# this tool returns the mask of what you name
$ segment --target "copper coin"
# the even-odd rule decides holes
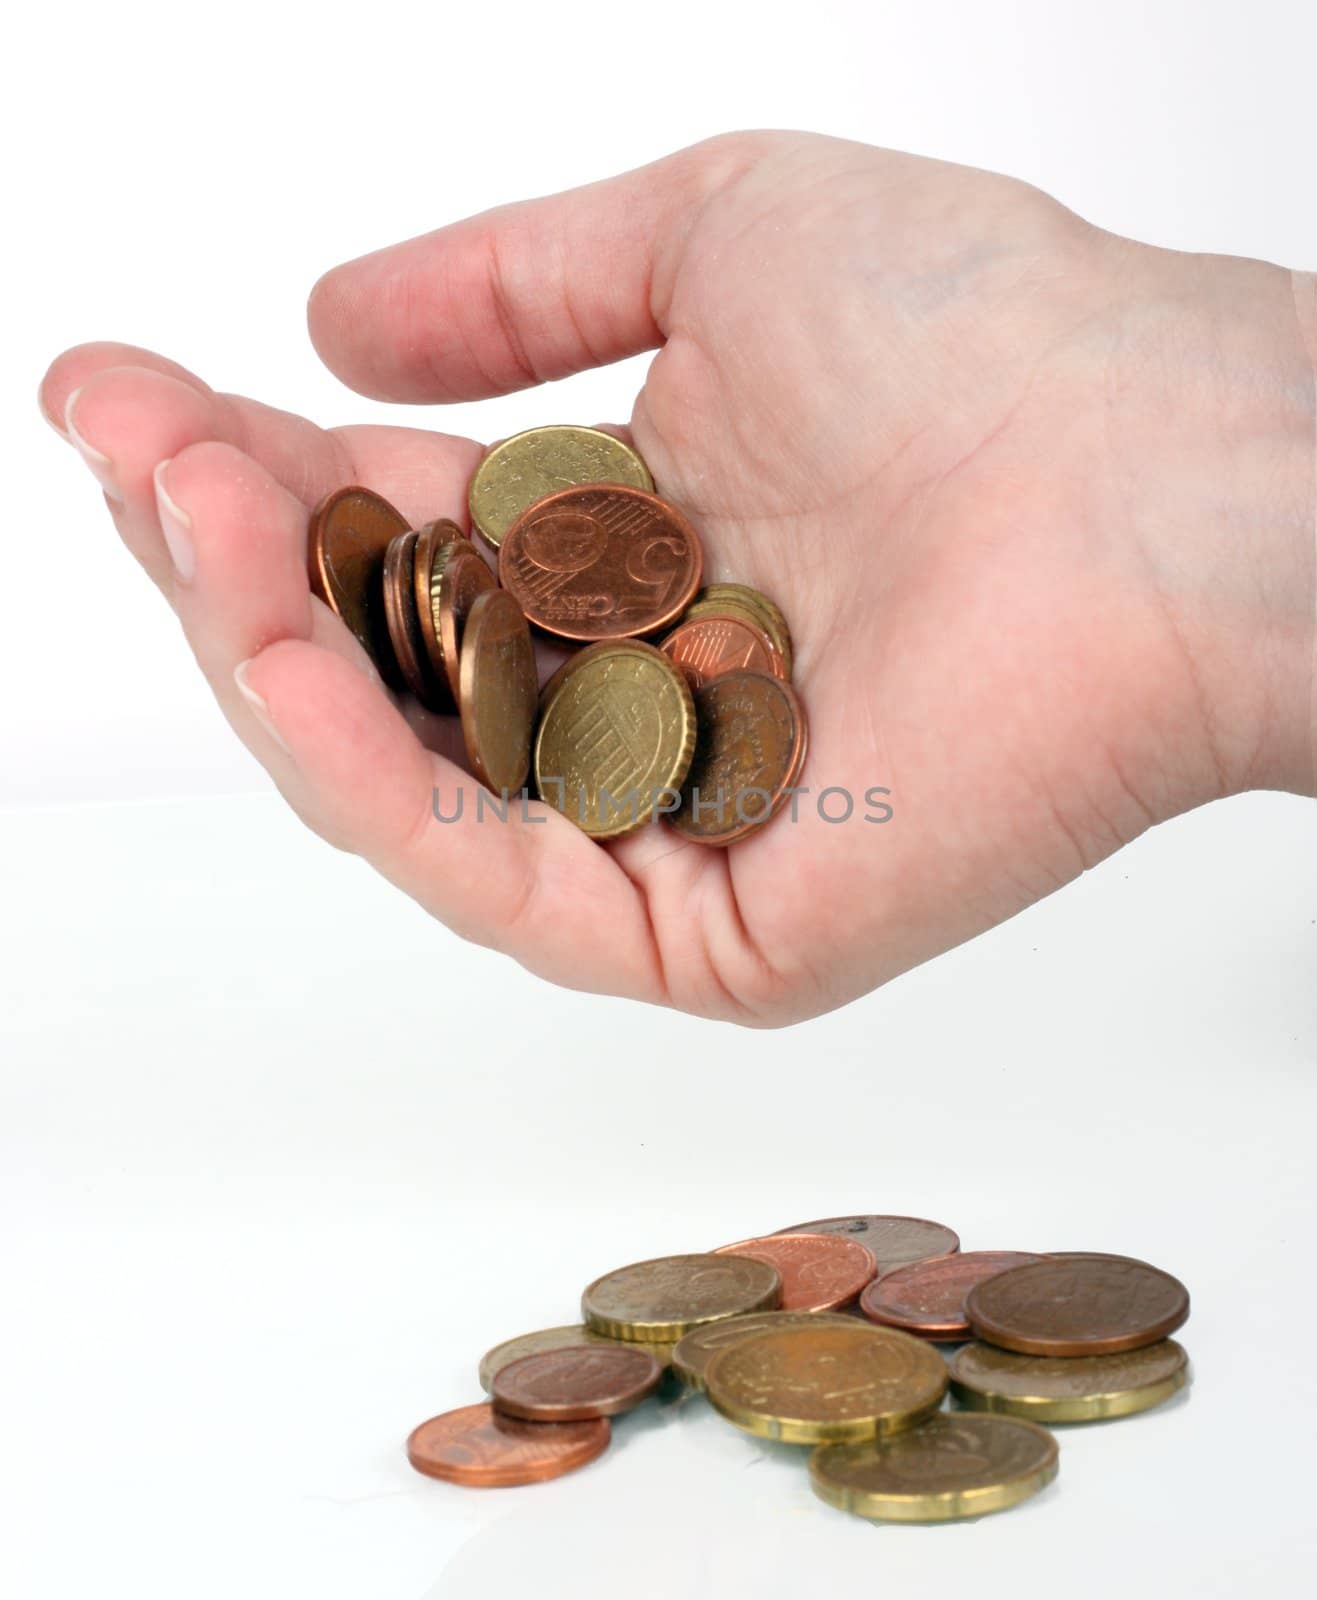
[[[805,762],[807,731],[803,708],[791,685],[760,673],[737,669],[717,678],[695,691],[696,749],[682,791],[682,804],[669,821],[685,837],[708,845],[727,846],[736,843],[769,821],[781,809]]]
[[[529,770],[531,735],[537,708],[537,678],[533,647],[526,621],[515,599],[506,592],[493,587],[477,594],[468,612],[461,650],[459,707],[466,750],[477,777],[498,795],[521,792]]]
[[[457,688],[447,673],[435,609],[432,605],[431,590],[437,567],[441,570],[455,550],[463,547],[475,551],[456,523],[446,518],[439,518],[420,529],[413,559],[414,594],[423,645],[430,669],[430,676],[439,693],[437,697],[443,710],[456,709]]]
[[[490,1393],[498,1411],[532,1421],[557,1422],[611,1416],[633,1409],[653,1392],[663,1377],[664,1365],[642,1346],[584,1344],[531,1354],[504,1367],[494,1377]]]
[[[368,652],[381,672],[397,686],[399,680],[387,634],[382,587],[384,558],[389,541],[409,529],[406,519],[383,498],[362,487],[354,486],[335,491],[324,498],[310,515],[308,543],[308,573],[312,591],[337,614]]]
[[[556,1478],[594,1461],[607,1447],[611,1437],[610,1425],[605,1418],[559,1423],[532,1423],[497,1413],[489,1403],[477,1403],[446,1413],[421,1424],[407,1440],[407,1456],[414,1469],[425,1475],[468,1486],[483,1487],[517,1486]]]
[[[463,538],[446,544],[437,550],[428,575],[423,620],[428,617],[427,643],[433,638],[431,660],[436,672],[445,682],[455,706],[460,702],[460,659],[461,645],[470,608],[478,594],[497,587],[495,575],[468,539]]]
[[[413,531],[409,531],[391,540],[385,555],[383,575],[383,593],[387,628],[394,655],[406,686],[423,705],[432,705],[434,698],[434,684],[425,653],[414,593],[414,556],[419,534]]]
[[[875,1275],[876,1263],[872,1253],[862,1244],[834,1234],[780,1234],[751,1239],[719,1248],[715,1253],[739,1255],[767,1262],[776,1268],[782,1280],[781,1307],[783,1311],[829,1312],[855,1299]]]
[[[915,1335],[940,1342],[968,1339],[969,1327],[964,1305],[969,1291],[996,1273],[1044,1259],[1035,1253],[981,1251],[952,1254],[908,1264],[885,1274],[866,1288],[860,1299],[860,1308],[872,1322],[900,1328]]]
[[[585,1344],[613,1345],[617,1342],[606,1335],[598,1334],[581,1323],[536,1330],[505,1341],[487,1351],[479,1363],[478,1376],[482,1388],[489,1393],[495,1374],[504,1367],[526,1356],[564,1347]],[[670,1357],[669,1347],[656,1344],[645,1346],[663,1362]]]
[[[1189,1317],[1189,1295],[1183,1284],[1166,1272],[1131,1258],[1093,1255],[1051,1258],[1002,1273],[973,1288],[967,1300],[968,1319],[975,1336],[999,1347],[1027,1354],[1058,1356],[1087,1356],[1133,1350],[1158,1341],[1178,1329]]]
[[[959,1236],[949,1227],[925,1219],[896,1215],[858,1214],[853,1216],[832,1217],[803,1223],[777,1231],[781,1233],[834,1233],[855,1239],[869,1248],[877,1259],[879,1275],[909,1262],[957,1252],[960,1248]]]
[[[702,566],[701,544],[693,528],[681,514],[654,495],[632,487],[612,484],[572,486],[537,501],[513,523],[499,549],[499,576],[503,586],[517,598],[530,622],[544,631],[565,638],[586,641],[648,634],[677,619],[698,587]]]
[[[685,619],[661,641],[660,648],[683,669],[693,690],[726,672],[738,669],[752,670],[785,680],[788,673],[784,657],[766,631],[744,616],[729,613]]]

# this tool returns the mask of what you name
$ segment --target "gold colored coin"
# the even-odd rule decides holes
[[[487,1352],[479,1364],[478,1375],[481,1386],[488,1394],[494,1376],[502,1367],[526,1356],[551,1350],[595,1343],[610,1345],[627,1342],[597,1332],[582,1323],[533,1331],[501,1343]],[[670,1347],[656,1342],[645,1346],[661,1360],[669,1359]]]
[[[692,606],[731,604],[743,606],[756,616],[760,623],[771,636],[786,660],[789,674],[793,660],[793,644],[786,618],[778,606],[759,591],[741,583],[709,584],[695,595]]]
[[[928,1345],[896,1330],[865,1326],[849,1318],[842,1327],[833,1320],[811,1319],[810,1324],[761,1333],[736,1343],[715,1357],[705,1371],[705,1388],[716,1410],[749,1433],[790,1443],[814,1443],[871,1439],[915,1426],[938,1407],[948,1385],[945,1360]]]
[[[504,590],[492,588],[479,592],[470,605],[461,647],[459,705],[465,746],[476,776],[498,795],[520,792],[529,772],[531,732],[537,705],[537,672],[528,626],[517,602]]]
[[[854,1318],[830,1312],[769,1311],[741,1315],[699,1327],[686,1334],[673,1348],[671,1361],[674,1372],[689,1386],[702,1390],[705,1386],[705,1373],[712,1360],[723,1351],[757,1334],[795,1326],[811,1326],[830,1322],[849,1327],[855,1326]]]
[[[872,1519],[911,1522],[936,1522],[975,1517],[1009,1508],[1038,1492],[1057,1475],[1058,1449],[1055,1439],[1041,1427],[1012,1418],[962,1413],[940,1413],[910,1431],[885,1440],[822,1446],[810,1456],[810,1473],[814,1492],[831,1506]]]
[[[478,593],[498,587],[495,576],[469,540],[462,538],[447,543],[435,553],[428,572],[421,618],[436,678],[447,684],[454,706],[460,705],[461,683],[460,669],[461,643],[470,609]],[[421,563],[422,553],[418,545],[417,562]]]
[[[485,455],[472,478],[468,497],[472,524],[495,550],[512,524],[529,507],[548,494],[576,485],[601,482],[616,483],[652,492],[655,486],[646,465],[634,449],[611,435],[592,428],[567,425],[550,425],[525,431],[501,442]]]
[[[534,773],[538,794],[595,839],[617,838],[651,821],[659,810],[672,810],[694,755],[696,732],[695,706],[683,672],[658,650],[637,640],[614,640],[591,645],[572,657],[554,678],[552,693],[541,697],[542,716],[534,747]]]
[[[1068,1423],[1117,1418],[1149,1409],[1168,1399],[1189,1381],[1189,1361],[1184,1348],[1169,1338],[1135,1350],[1097,1356],[1051,1357],[1017,1354],[983,1343],[969,1343],[957,1351],[950,1364],[952,1392],[961,1405],[975,1411],[995,1412],[1047,1423]]]
[[[781,1278],[769,1264],[743,1257],[693,1254],[651,1259],[614,1270],[589,1285],[582,1296],[582,1311],[586,1322],[594,1331],[629,1340],[675,1341],[700,1325],[775,1306],[781,1293]]]

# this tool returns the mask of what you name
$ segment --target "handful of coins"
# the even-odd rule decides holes
[[[423,1474],[475,1487],[524,1484],[556,1477],[599,1457],[610,1443],[610,1419],[663,1390],[705,1395],[717,1413],[752,1435],[813,1446],[808,1468],[816,1495],[837,1508],[882,1521],[947,1521],[1007,1509],[1041,1490],[1058,1472],[1058,1443],[1042,1424],[1123,1417],[1162,1403],[1188,1381],[1188,1357],[1168,1335],[1188,1319],[1190,1298],[1178,1279],[1133,1257],[1092,1253],[962,1252],[957,1234],[942,1224],[902,1216],[861,1215],[817,1220],[704,1253],[651,1259],[611,1271],[587,1286],[581,1299],[583,1323],[530,1332],[493,1348],[479,1364],[479,1380],[491,1399],[435,1417],[415,1430],[406,1445],[411,1464]],[[961,1410],[941,1409],[949,1389]],[[936,1347],[958,1344],[948,1358]]]
[[[794,653],[786,620],[771,599],[734,582],[700,587],[704,561],[699,536],[684,516],[657,496],[648,469],[634,449],[604,431],[552,425],[516,435],[487,452],[468,490],[472,525],[497,557],[497,574],[455,522],[442,518],[414,531],[389,503],[363,487],[347,487],[326,497],[310,517],[308,563],[312,589],[349,626],[393,689],[408,691],[429,710],[459,713],[469,760],[478,779],[504,799],[521,792],[532,774],[536,794],[597,839],[612,839],[666,816],[684,836],[711,845],[732,845],[769,821],[785,804],[804,764],[807,744],[805,713],[790,683]],[[539,690],[531,629],[575,651]]]

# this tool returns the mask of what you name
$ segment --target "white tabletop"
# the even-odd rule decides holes
[[[1311,1133],[1317,1113],[1317,808],[1281,796],[1252,796],[1171,824],[1013,923],[837,1015],[783,1033],[757,1034],[549,989],[492,954],[464,947],[359,865],[315,842],[268,796],[6,813],[0,839],[6,899],[3,1124],[4,1443],[0,1464],[5,1592],[33,1600],[99,1595],[407,1600],[617,1591],[640,1600],[686,1594],[785,1596],[864,1585],[913,1594],[1052,1595],[1293,1593],[1312,1558],[1310,1419],[1314,1406]],[[1096,1248],[1142,1255],[1181,1275],[1192,1290],[1193,1390],[1154,1414],[1062,1432],[1059,1481],[1025,1507],[972,1524],[933,1528],[871,1527],[813,1499],[801,1451],[745,1438],[695,1399],[621,1419],[609,1454],[575,1476],[534,1488],[479,1492],[418,1478],[402,1457],[405,1434],[427,1415],[479,1398],[475,1362],[497,1340],[574,1317],[580,1288],[595,1274],[631,1259],[704,1247],[849,1209],[925,1214],[956,1226],[967,1248]]]

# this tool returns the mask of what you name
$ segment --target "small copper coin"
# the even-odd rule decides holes
[[[530,1355],[544,1351],[585,1344],[613,1345],[618,1342],[606,1335],[598,1334],[581,1323],[532,1331],[503,1342],[487,1351],[479,1363],[478,1376],[482,1388],[489,1393],[493,1378],[501,1368]],[[655,1344],[645,1346],[662,1361],[670,1354],[665,1346]]]
[[[729,847],[768,822],[784,804],[803,767],[808,742],[804,710],[791,685],[760,673],[738,669],[716,678],[695,692],[696,748],[682,791],[682,805],[669,820],[684,837],[709,845]]]
[[[937,1408],[948,1384],[945,1361],[931,1347],[899,1331],[874,1327],[853,1319],[831,1318],[811,1326],[794,1326],[757,1334],[726,1348],[708,1364],[705,1375],[706,1391],[715,1409],[745,1431],[790,1443],[817,1443],[838,1440],[869,1439],[914,1426]]]
[[[951,1228],[925,1219],[897,1215],[859,1214],[852,1216],[831,1217],[803,1223],[778,1231],[782,1233],[834,1233],[855,1239],[869,1248],[877,1259],[879,1275],[912,1261],[954,1253],[960,1249],[960,1238]]]
[[[438,624],[436,609],[432,604],[432,586],[454,551],[464,548],[474,554],[474,548],[451,519],[439,518],[419,530],[414,557],[414,579],[415,601],[423,644],[430,669],[430,677],[439,692],[438,696],[444,710],[455,709],[458,690],[456,656],[451,677],[447,670]],[[490,573],[490,587],[494,581]]]
[[[582,1296],[582,1311],[587,1324],[597,1331],[630,1340],[675,1341],[699,1325],[779,1305],[782,1279],[774,1267],[758,1260],[708,1253],[655,1258],[614,1270],[589,1285]]]
[[[499,577],[504,587],[517,598],[530,622],[547,633],[582,641],[643,635],[667,626],[679,616],[698,587],[702,565],[701,545],[695,531],[681,514],[651,493],[619,484],[573,486],[535,502],[509,529],[499,548]]]
[[[769,1262],[782,1277],[781,1308],[785,1311],[823,1312],[836,1309],[855,1299],[875,1275],[876,1263],[871,1251],[856,1241],[829,1234],[780,1234],[751,1239],[719,1248],[715,1253],[740,1255]]]
[[[793,643],[785,617],[776,604],[760,591],[745,585],[734,583],[714,583],[698,591],[690,609],[694,611],[702,609],[706,604],[733,604],[743,606],[758,617],[780,650],[785,660],[789,678],[793,665]]]
[[[421,1474],[468,1486],[495,1487],[523,1485],[559,1477],[593,1461],[608,1447],[611,1426],[605,1418],[561,1423],[532,1423],[497,1413],[489,1403],[479,1403],[446,1413],[421,1424],[407,1440],[407,1453],[411,1466]]]
[[[661,641],[660,649],[682,668],[694,689],[731,670],[749,669],[785,680],[789,675],[783,655],[765,630],[745,617],[727,613],[685,619]]]
[[[964,1345],[950,1360],[951,1389],[959,1403],[967,1408],[1019,1416],[1044,1423],[1104,1420],[1129,1415],[1160,1405],[1189,1381],[1188,1354],[1176,1341],[1167,1339],[1130,1351],[1091,1356],[1051,1357],[1017,1354],[979,1342]]]
[[[723,1350],[758,1333],[794,1326],[814,1326],[829,1322],[844,1326],[854,1325],[851,1317],[838,1314],[771,1310],[737,1316],[701,1326],[684,1335],[673,1348],[671,1362],[674,1372],[687,1384],[696,1389],[703,1389],[705,1372],[712,1361]]]
[[[537,677],[533,647],[526,622],[516,601],[504,591],[492,587],[477,594],[468,613],[461,651],[459,704],[465,746],[476,776],[498,795],[520,793],[529,772],[531,735],[537,707]]]
[[[491,1393],[495,1408],[501,1412],[531,1421],[556,1422],[611,1416],[633,1409],[653,1392],[663,1377],[664,1364],[642,1346],[586,1344],[535,1353],[505,1366],[494,1377]]]
[[[1007,1350],[1047,1356],[1087,1356],[1133,1350],[1165,1338],[1188,1320],[1190,1296],[1181,1282],[1162,1270],[1134,1259],[1097,1255],[1054,1258],[1015,1268],[986,1280],[970,1292],[967,1302],[968,1321],[976,1337]]]
[[[426,654],[416,607],[414,584],[414,557],[419,534],[409,530],[391,541],[386,551],[383,575],[383,591],[388,632],[394,655],[407,687],[423,705],[432,706],[435,700],[435,686]]]
[[[387,632],[382,589],[384,558],[390,540],[409,530],[406,519],[383,498],[362,487],[354,486],[335,491],[323,499],[311,514],[308,541],[308,573],[312,591],[336,613],[369,653],[379,670],[396,685],[399,681]]]
[[[964,1302],[970,1290],[996,1273],[1044,1259],[1035,1253],[978,1251],[952,1254],[906,1265],[889,1272],[868,1286],[860,1298],[860,1308],[872,1322],[901,1328],[917,1336],[939,1342],[954,1342],[970,1337]]]

